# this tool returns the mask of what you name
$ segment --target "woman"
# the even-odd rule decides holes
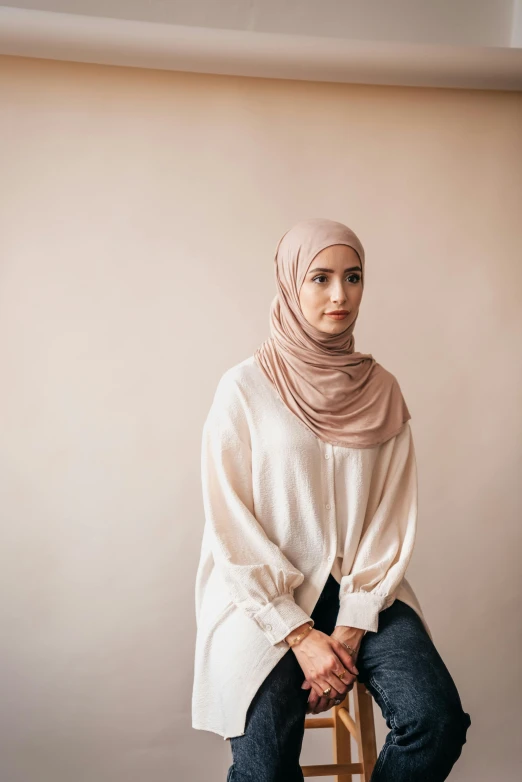
[[[271,308],[271,336],[252,356],[223,373],[203,429],[202,476],[205,523],[196,586],[197,632],[193,697],[193,728],[212,731],[230,740],[233,759],[226,782],[295,782],[303,779],[299,762],[306,713],[326,711],[345,697],[357,677],[374,696],[390,729],[371,777],[373,782],[436,782],[447,778],[464,745],[471,717],[463,710],[454,682],[433,643],[431,632],[405,573],[413,551],[417,518],[417,475],[409,412],[396,379],[369,354],[355,353],[353,333],[363,293],[365,269],[364,249],[354,232],[340,222],[315,218],[301,221],[282,236],[275,254],[277,293]]]

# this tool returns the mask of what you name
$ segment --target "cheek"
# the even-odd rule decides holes
[[[303,290],[300,299],[301,310],[308,322],[314,322],[317,316],[318,308],[320,304],[317,299],[317,295],[315,291]]]
[[[362,286],[358,285],[354,290],[354,294],[353,292],[352,298],[355,304],[359,305],[361,301],[363,293],[363,291]]]
[[[307,285],[303,286],[300,297],[301,305],[307,307],[314,307],[319,298],[318,291],[318,286],[314,285],[313,287]]]

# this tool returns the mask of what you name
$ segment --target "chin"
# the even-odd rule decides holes
[[[337,325],[334,323],[328,325],[328,327],[327,327],[323,325],[318,325],[317,328],[324,333],[333,334],[342,332],[347,327],[341,328]]]

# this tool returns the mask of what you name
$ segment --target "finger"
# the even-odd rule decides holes
[[[340,648],[335,650],[341,662],[344,666],[351,674],[355,676],[359,675],[359,670],[356,665],[354,658],[341,644]]]
[[[339,687],[335,686],[335,687],[330,683],[323,689],[331,689],[326,699],[335,699],[340,697],[344,697],[345,689],[345,683],[339,683]]]
[[[335,698],[339,697],[344,693],[346,684],[337,676],[332,671],[325,674],[324,680],[320,679],[319,682],[323,688],[321,695],[323,695],[325,689],[330,689],[330,691],[326,697],[331,698]],[[325,685],[323,687],[323,680]]]
[[[334,671],[328,677],[329,686],[333,687],[330,697],[339,697],[345,695],[347,685],[355,680],[355,676],[345,669],[344,673],[340,671],[338,672],[343,674],[341,679]],[[336,696],[334,691],[340,694]]]
[[[321,687],[321,686],[317,681],[313,680],[311,683],[311,688],[314,693],[318,698],[322,696],[322,693],[325,687]]]
[[[319,697],[313,690],[308,699],[308,705],[313,708],[317,703],[319,699]]]
[[[340,694],[344,696],[348,690],[349,687],[353,686],[353,684],[356,680],[356,677],[347,670],[345,669],[344,673],[340,671],[341,676],[334,674],[333,679],[335,688]]]
[[[318,698],[324,697],[324,690],[331,686],[323,679],[318,680],[313,680],[312,685],[313,690]]]
[[[307,713],[311,712],[315,709],[317,704],[319,700],[318,696],[312,691],[311,696],[310,694],[307,706]]]
[[[316,702],[311,709],[311,712],[312,714],[316,714],[320,712],[320,706],[321,700],[319,697]]]
[[[320,687],[320,692],[317,694],[321,697],[326,699],[339,697],[341,694],[326,678],[322,679],[322,678],[317,681]],[[329,690],[327,695],[324,694],[325,690]]]
[[[314,711],[315,714],[320,713],[328,709],[328,698],[324,696],[320,698],[318,703]]]
[[[359,675],[359,671],[352,656],[346,649],[342,644],[335,639],[332,639],[335,647],[334,650],[343,666],[349,670],[353,675]]]

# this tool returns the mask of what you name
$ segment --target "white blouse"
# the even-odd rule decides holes
[[[365,449],[349,448],[324,443],[289,410],[252,356],[223,373],[203,427],[201,461],[204,522],[200,560],[196,576],[195,599],[197,629],[192,704],[192,728],[214,732],[226,739],[244,734],[247,710],[261,683],[289,649],[283,638],[310,618],[330,571],[340,583],[340,608],[336,623],[377,632],[379,613],[398,598],[413,607],[432,637],[416,596],[404,576],[414,548],[417,518],[417,472],[411,429],[407,421],[399,433],[383,444]]]

